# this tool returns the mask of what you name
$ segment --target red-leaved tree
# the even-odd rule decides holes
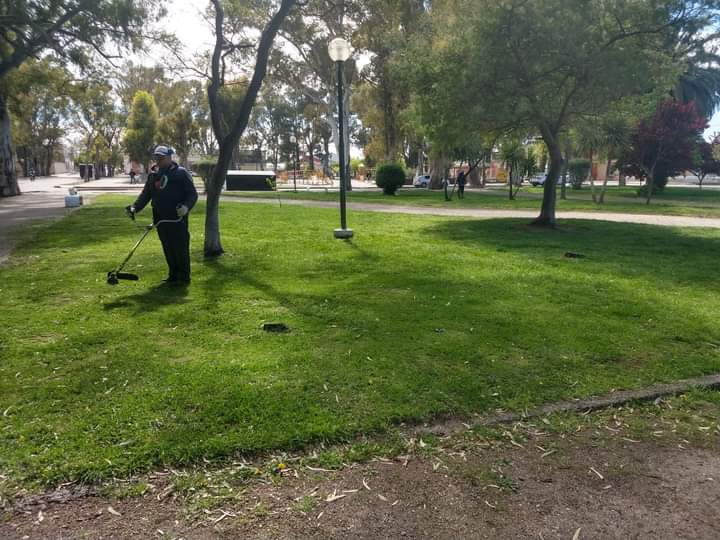
[[[687,170],[692,170],[697,160],[697,143],[706,127],[706,121],[698,112],[694,102],[683,103],[671,98],[659,103],[652,117],[641,121],[632,132],[628,146],[619,159],[619,168],[623,173],[637,177],[645,182],[646,204],[649,204],[654,191],[664,188],[668,178]]]

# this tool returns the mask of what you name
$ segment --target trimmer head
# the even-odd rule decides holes
[[[110,285],[117,285],[119,282],[119,280],[126,280],[135,281],[139,280],[139,276],[129,273],[125,273],[112,271],[107,273],[107,283]]]

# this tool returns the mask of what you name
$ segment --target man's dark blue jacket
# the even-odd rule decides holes
[[[152,206],[154,223],[163,220],[174,220],[178,218],[177,207],[184,204],[190,211],[196,203],[198,196],[190,174],[173,161],[168,169],[150,173],[143,189],[134,204],[135,210],[139,213],[151,200]]]

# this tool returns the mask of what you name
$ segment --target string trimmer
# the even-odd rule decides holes
[[[130,251],[126,257],[116,269],[107,273],[107,283],[110,285],[117,285],[120,280],[128,280],[135,281],[139,280],[139,276],[135,274],[121,272],[121,271],[131,258],[133,254],[149,233],[151,231],[161,224],[168,223],[179,223],[183,218],[181,217],[176,220],[161,220],[155,223],[145,226],[145,231]],[[130,215],[134,222],[134,213]]]

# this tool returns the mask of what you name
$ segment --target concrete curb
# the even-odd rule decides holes
[[[720,373],[679,381],[674,383],[660,384],[633,390],[625,390],[590,398],[550,403],[521,413],[503,413],[492,415],[476,417],[474,421],[464,422],[455,419],[416,428],[415,432],[439,435],[448,435],[468,430],[468,424],[472,427],[487,427],[502,424],[517,422],[563,412],[582,412],[593,411],[626,404],[633,401],[643,402],[676,395],[695,389],[720,389]]]
[[[523,413],[507,413],[478,417],[474,423],[464,422],[458,419],[451,419],[425,426],[408,427],[406,432],[418,434],[429,434],[444,436],[460,433],[471,428],[517,422],[561,412],[580,412],[591,411],[624,404],[634,401],[647,401],[680,394],[695,388],[720,389],[720,373],[701,377],[679,381],[675,383],[655,385],[634,390],[614,392],[606,395],[573,401],[564,401],[547,404]],[[54,503],[62,504],[81,498],[99,495],[101,490],[99,485],[79,485],[73,482],[44,493],[28,495],[13,503],[5,510],[11,512],[25,512]],[[307,449],[298,453],[304,453]]]

